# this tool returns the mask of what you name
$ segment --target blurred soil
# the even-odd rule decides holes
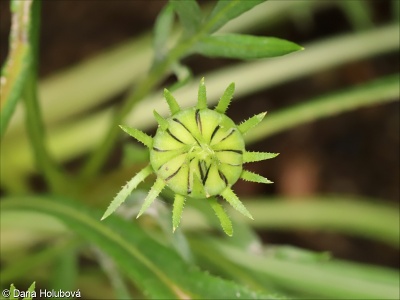
[[[263,142],[251,146],[253,150],[282,153],[277,159],[258,164],[252,164],[251,168],[273,180],[275,184],[266,186],[241,182],[234,188],[241,195],[256,196],[261,194],[274,195],[301,196],[325,194],[357,195],[379,199],[398,206],[399,194],[399,101],[390,104],[380,105],[354,111],[299,127],[272,137]],[[43,2],[41,39],[40,72],[42,77],[71,66],[105,49],[132,37],[137,36],[151,28],[155,17],[166,1],[111,1],[69,1],[59,0]],[[247,97],[245,107],[242,101],[233,102],[229,114],[236,122],[264,110],[273,113],[285,107],[322,95],[374,79],[380,76],[399,72],[399,54],[386,54],[367,60],[361,60],[287,83]],[[399,267],[399,255],[397,250],[385,245],[367,240],[337,234],[306,231],[287,232],[269,231],[261,233],[267,243],[291,244],[320,251],[329,251],[338,257],[377,264]],[[351,26],[340,9],[331,7],[312,14],[312,23],[304,27],[289,21],[278,23],[267,31],[256,34],[285,38],[301,44],[351,31]],[[4,62],[7,52],[7,45],[10,16],[8,10],[8,1],[0,1],[0,19],[1,31],[0,60]],[[230,60],[212,60],[194,56],[186,61],[195,74],[235,63]],[[389,22],[392,14],[388,1],[370,1],[375,25],[382,25]]]

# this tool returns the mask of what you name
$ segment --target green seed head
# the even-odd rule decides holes
[[[260,113],[237,125],[225,114],[234,92],[234,83],[228,86],[214,110],[207,108],[206,90],[203,78],[199,86],[197,106],[182,110],[173,96],[168,90],[164,90],[164,96],[170,108],[171,116],[165,119],[154,111],[154,115],[159,125],[156,135],[152,137],[137,129],[124,126],[120,126],[123,130],[150,149],[150,164],[134,176],[122,189],[116,196],[102,217],[104,219],[117,209],[134,189],[149,175],[154,172],[157,178],[149,192],[139,212],[138,217],[146,210],[167,185],[175,194],[172,216],[174,231],[179,225],[186,198],[198,198],[207,200],[219,219],[223,229],[228,235],[232,235],[233,231],[230,219],[217,199],[219,195],[238,211],[247,217],[252,218],[250,213],[231,189],[238,179],[261,183],[273,183],[262,176],[243,169],[243,164],[273,158],[278,154],[263,152],[246,152],[243,136],[246,132],[258,124],[265,117],[265,113]]]
[[[226,188],[234,184],[239,178],[242,172],[243,154],[245,150],[242,135],[232,120],[225,115],[207,108],[199,109],[194,107],[177,112],[167,119],[168,128],[159,127],[153,141],[153,146],[150,152],[150,161],[155,173],[165,181],[168,187],[178,194],[195,198],[204,198],[220,194]]]

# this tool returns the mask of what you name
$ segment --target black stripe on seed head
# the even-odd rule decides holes
[[[165,150],[154,147],[152,148],[154,151],[161,152],[167,152],[172,150]]]
[[[177,118],[173,118],[173,122],[174,121],[178,123],[182,126],[190,133],[191,133],[187,127],[179,120]]]
[[[191,169],[189,166],[188,170],[187,183],[187,194],[190,194],[192,191],[190,184],[190,173]]]
[[[199,109],[197,109],[195,115],[197,125],[199,129],[200,133],[202,133],[202,126],[201,117],[199,111]]]
[[[184,127],[187,132],[192,136],[199,146],[201,146],[200,143],[193,134],[181,121],[176,118],[173,118],[173,122],[174,121],[178,123],[183,127]]]
[[[180,143],[185,144],[173,134],[171,133],[169,129],[167,129],[166,132],[174,139]]]
[[[225,185],[228,185],[228,182],[226,176],[221,172],[223,171],[218,170],[219,175],[222,180],[224,181]]]
[[[181,167],[181,165],[176,171],[165,179],[167,181],[169,181],[171,179],[175,176],[176,176],[179,171],[180,171]]]
[[[243,154],[243,151],[242,150],[228,149],[224,149],[220,150],[213,150],[216,152],[223,152],[227,151],[228,152],[232,152],[240,154]]]
[[[220,128],[221,128],[220,125],[217,125],[213,132],[212,133],[210,140],[210,143],[212,141],[215,135]]]
[[[198,162],[198,166],[200,174],[201,179],[204,185],[204,174],[202,166],[200,160]]]
[[[225,136],[220,142],[224,141],[226,139],[232,135],[235,131],[235,128],[232,128],[228,134],[228,135]]]
[[[211,164],[210,164],[207,169],[206,172],[206,173],[203,180],[203,185],[205,185],[206,181],[207,181],[209,172],[211,167]]]

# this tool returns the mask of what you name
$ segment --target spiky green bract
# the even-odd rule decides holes
[[[243,153],[243,163],[255,162],[265,160],[274,158],[280,154],[278,153],[260,152],[255,152],[247,151]]]
[[[241,123],[238,127],[240,132],[243,134],[244,134],[249,130],[254,127],[262,121],[266,114],[266,112],[265,112],[258,114]]]
[[[157,122],[162,130],[166,130],[168,127],[168,121],[162,117],[162,116],[158,114],[158,112],[154,110],[153,113],[154,116]]]
[[[224,231],[228,236],[232,236],[233,235],[233,231],[232,224],[229,218],[221,204],[220,205],[215,197],[209,197],[208,200],[212,208],[217,216]]]
[[[246,170],[243,170],[241,176],[241,178],[247,181],[255,182],[260,183],[264,183],[266,184],[273,183],[273,182],[262,176]]]
[[[137,129],[122,125],[119,125],[121,129],[137,140],[145,145],[146,147],[151,148],[153,143],[153,138],[148,135],[145,133]]]
[[[219,101],[215,109],[218,112],[224,115],[230,103],[234,93],[235,89],[235,84],[233,83],[231,83],[227,88],[222,96]]]
[[[176,100],[170,92],[166,89],[164,89],[164,97],[166,100],[170,110],[171,114],[172,115],[180,111],[180,107]]]
[[[165,186],[166,185],[164,181],[160,178],[157,178],[157,179],[152,187],[149,192],[149,193],[145,199],[143,204],[137,216],[138,219],[144,212],[152,203],[161,192]]]
[[[203,109],[207,108],[206,88],[205,86],[204,77],[203,77],[200,82],[198,92],[198,99],[197,108],[199,109]]]
[[[221,193],[221,196],[234,208],[241,213],[247,217],[251,219],[253,219],[253,218],[250,213],[232,190],[228,187]]]
[[[134,176],[120,191],[113,200],[108,207],[101,219],[102,221],[106,218],[116,210],[126,199],[130,194],[138,185],[138,184],[151,174],[153,171],[151,165],[148,165]]]
[[[185,201],[185,197],[184,196],[179,194],[175,194],[175,198],[174,199],[172,216],[173,226],[173,231],[175,231],[178,227],[180,223],[181,218],[184,205]]]

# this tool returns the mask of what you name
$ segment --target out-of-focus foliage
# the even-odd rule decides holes
[[[171,230],[171,193],[167,190],[159,197],[139,223],[135,218],[146,194],[140,190],[133,193],[115,215],[104,221],[100,221],[101,214],[123,183],[144,166],[148,158],[142,146],[124,143],[122,162],[104,168],[120,143],[119,123],[149,130],[157,125],[152,116],[153,109],[166,116],[168,108],[162,105],[162,88],[168,85],[182,106],[194,105],[199,78],[207,77],[207,98],[215,104],[229,82],[236,82],[236,99],[245,108],[245,96],[362,60],[399,52],[398,1],[387,2],[394,13],[387,22],[375,25],[371,3],[363,1],[224,1],[201,3],[194,1],[169,1],[161,11],[152,31],[90,58],[69,69],[39,81],[37,68],[42,63],[39,59],[40,0],[24,1],[13,0],[10,7],[12,18],[9,43],[9,54],[1,73],[1,251],[0,286],[9,290],[12,283],[23,292],[35,281],[31,288],[75,291],[79,289],[83,298],[179,298],[219,298],[272,299],[289,298],[396,299],[399,294],[399,272],[390,268],[340,260],[325,252],[315,252],[291,246],[265,244],[263,238],[269,231],[296,230],[330,231],[380,242],[399,249],[399,207],[392,207],[382,201],[357,195],[314,196],[300,198],[277,195],[274,199],[260,192],[256,197],[244,194],[243,199],[255,220],[247,221],[229,210],[235,233],[231,239],[215,233],[219,230],[218,221],[204,202],[188,201],[182,220],[182,226],[173,234]],[[292,129],[299,125],[373,105],[383,105],[399,99],[399,74],[376,75],[344,89],[333,90],[283,109],[269,112],[265,120],[244,138],[249,143],[261,142],[271,135]],[[303,52],[297,41],[289,42],[277,37],[253,35],[260,28],[273,31],[273,25],[283,21],[305,30],[317,25],[311,16],[316,12],[331,7],[342,13],[352,30],[303,43]],[[196,73],[190,66],[191,60],[197,60],[199,56],[230,58],[205,74]],[[32,175],[44,183],[40,187],[31,184]],[[118,105],[110,105],[115,97],[124,94]],[[149,189],[147,181],[138,188]]]

